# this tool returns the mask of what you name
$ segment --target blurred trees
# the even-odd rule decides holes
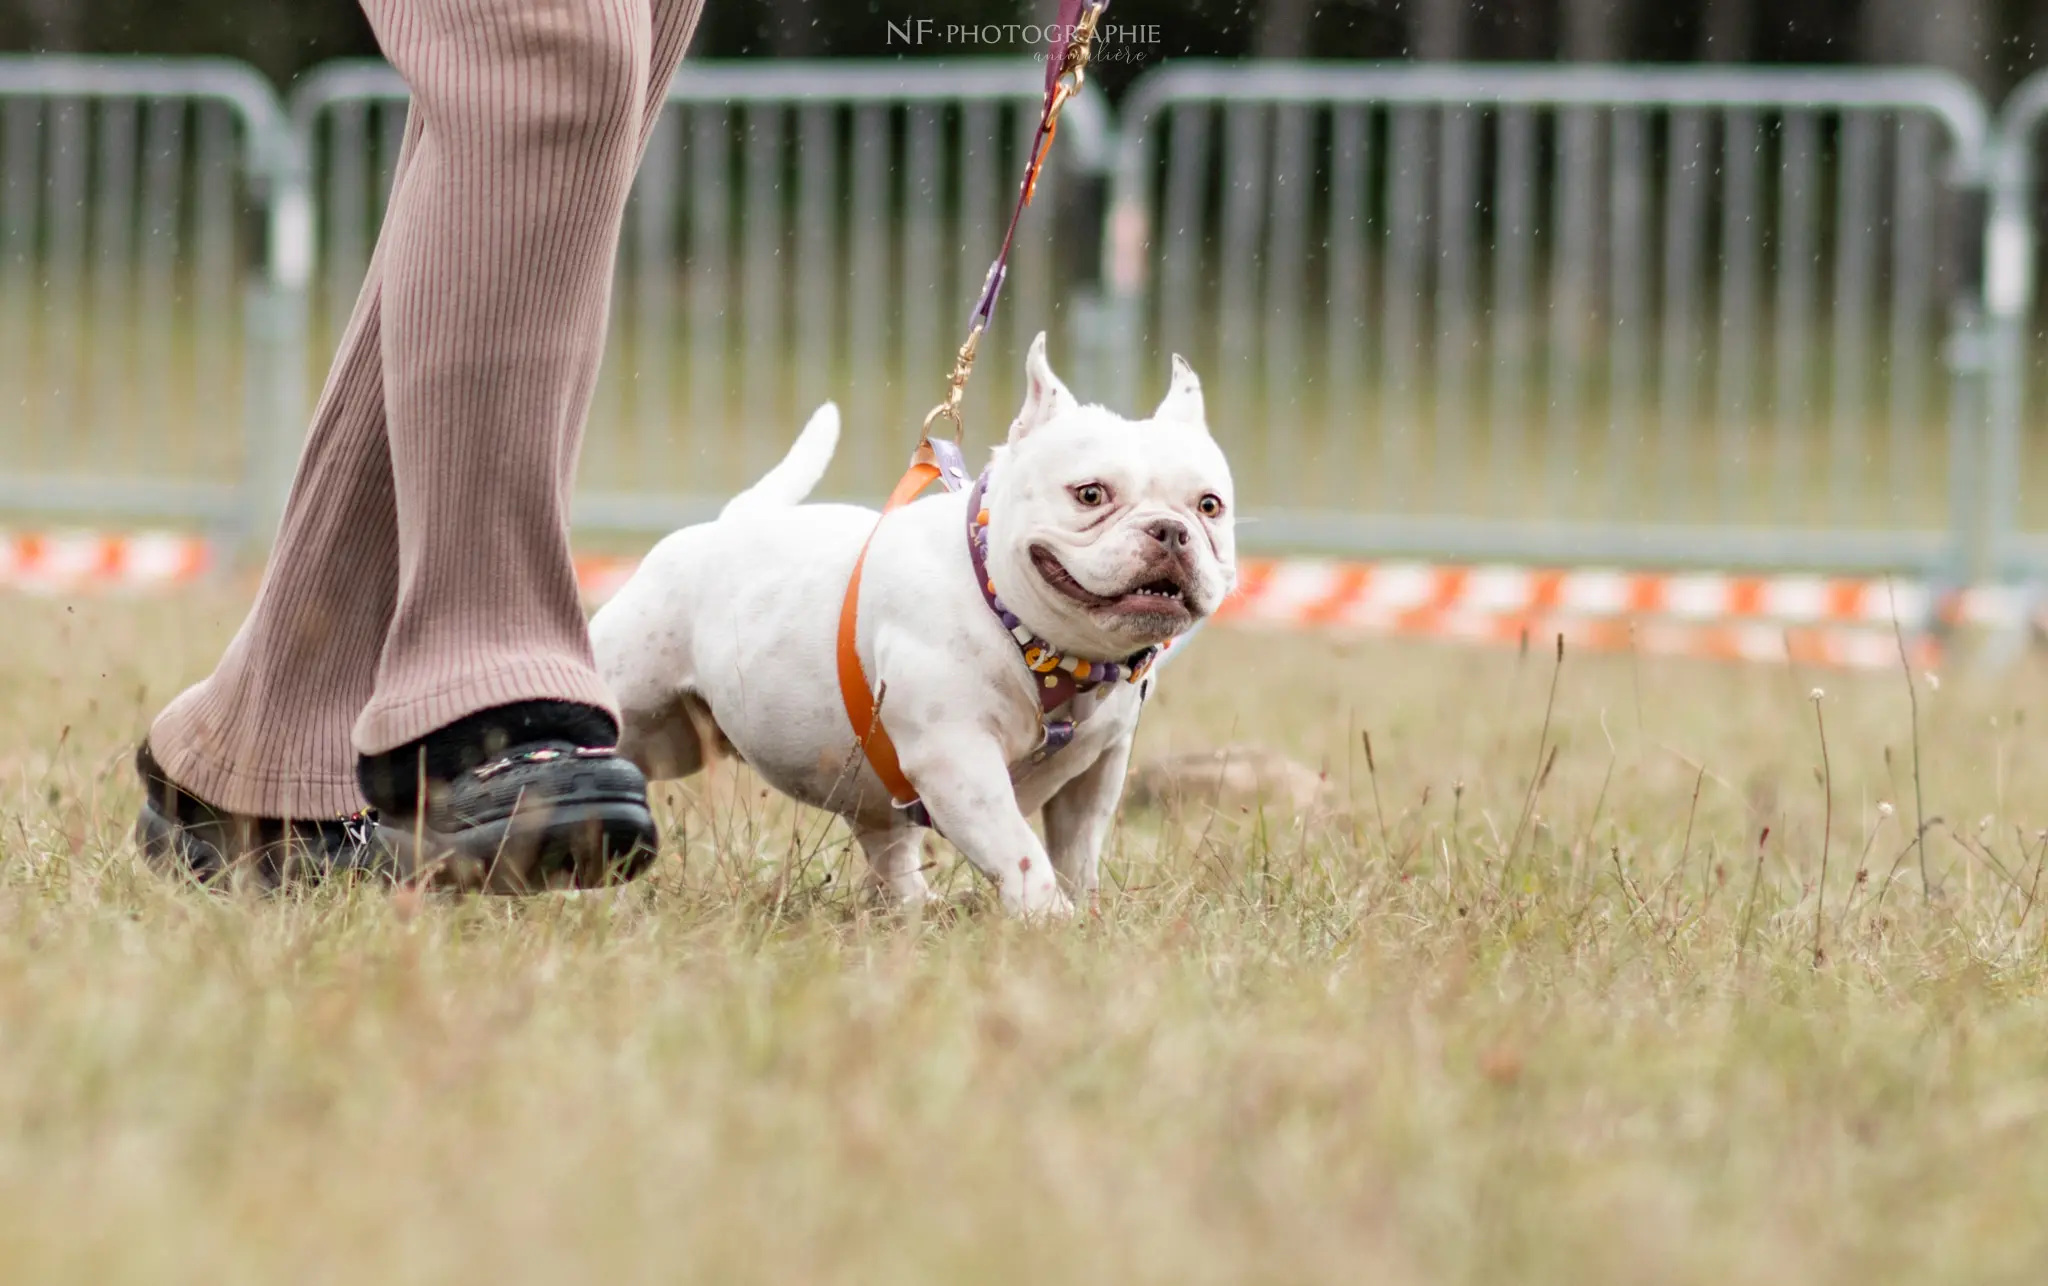
[[[2046,61],[2048,0],[1140,0],[1115,0],[1112,22],[1157,28],[1159,38],[1138,64],[1106,65],[1103,76],[1113,87],[1149,63],[1176,56],[1457,57],[1530,60],[1561,58],[1665,61],[1934,62],[1995,93]],[[376,52],[352,0],[0,0],[0,48],[224,54],[252,61],[281,81],[325,58]],[[889,24],[922,17],[937,27],[1044,19],[1055,0],[709,0],[698,56],[972,56],[1000,52],[980,43],[934,40],[912,50],[890,41]]]
[[[1431,60],[1457,60],[1466,56],[1464,35],[1469,5],[1466,0],[1414,0],[1410,17],[1410,49],[1414,57]]]
[[[24,15],[32,30],[39,33],[44,47],[56,50],[76,49],[82,46],[85,33],[83,8],[72,0],[20,0]]]
[[[2002,37],[1994,6],[1984,0],[1863,0],[1857,37],[1862,60],[1883,63],[1930,63],[1956,71],[1984,90],[1995,92],[2005,81],[1992,54]]]
[[[1628,0],[1563,0],[1564,16],[1560,55],[1567,60],[1602,62],[1619,60],[1628,57],[1632,42],[1629,38],[1632,7]]]
[[[1257,56],[1273,58],[1304,57],[1309,49],[1310,31],[1315,11],[1313,0],[1269,0],[1263,5],[1253,49]]]
[[[1699,51],[1701,61],[1726,63],[1743,60],[1752,46],[1753,14],[1753,0],[1704,0]]]

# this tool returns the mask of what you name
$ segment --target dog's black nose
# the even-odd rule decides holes
[[[1185,548],[1191,540],[1191,534],[1187,526],[1176,518],[1160,518],[1149,524],[1146,529],[1153,538],[1168,549]]]

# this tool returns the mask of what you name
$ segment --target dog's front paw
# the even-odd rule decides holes
[[[1074,902],[1060,886],[1056,875],[1047,861],[1026,858],[1020,860],[1015,877],[1004,881],[1001,892],[1003,909],[1008,914],[1019,918],[1038,920],[1070,920],[1075,914]]]

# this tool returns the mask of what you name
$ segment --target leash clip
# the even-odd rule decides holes
[[[1086,7],[1076,22],[1068,44],[1047,113],[1048,122],[1055,120],[1067,102],[1079,94],[1085,84],[1086,70],[1092,59],[1092,49],[1099,20],[1106,6],[1106,0],[1098,0]]]
[[[1083,11],[1075,24],[1045,106],[1038,138],[1024,184],[1023,201],[1027,205],[1033,201],[1041,172],[1057,133],[1058,122],[1064,108],[1070,100],[1079,95],[1086,82],[1086,71],[1092,59],[1092,49],[1097,25],[1107,0],[1098,0]]]
[[[965,341],[958,350],[953,367],[948,377],[949,387],[946,399],[931,410],[924,419],[921,428],[927,439],[940,419],[950,420],[953,427],[952,439],[957,444],[964,435],[962,409],[965,389],[971,377],[985,323],[982,318],[977,317]]]

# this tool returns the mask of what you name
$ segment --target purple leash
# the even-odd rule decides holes
[[[979,332],[992,323],[1022,213],[1034,197],[1037,181],[1056,131],[1058,117],[1065,104],[1080,91],[1091,52],[1095,29],[1109,1],[1062,0],[1047,57],[1046,100],[1032,150],[1032,157],[1000,250],[985,279],[983,291],[970,319],[970,331]]]

